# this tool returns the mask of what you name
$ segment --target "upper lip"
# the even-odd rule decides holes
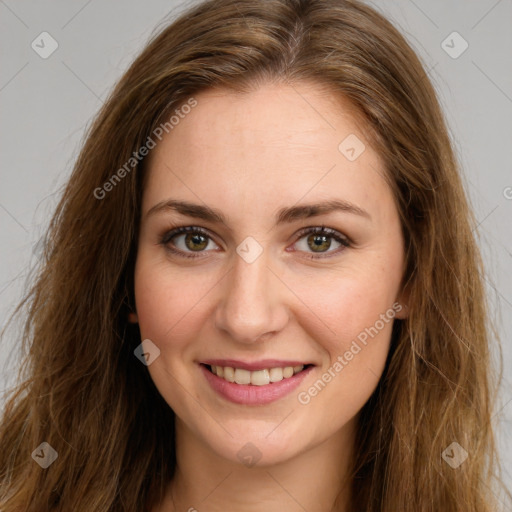
[[[264,369],[289,367],[312,364],[303,361],[291,360],[266,359],[262,360],[249,362],[245,361],[230,359],[209,359],[200,361],[201,364],[213,366],[229,367],[248,370],[249,371],[255,371]]]

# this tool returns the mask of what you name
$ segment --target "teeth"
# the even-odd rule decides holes
[[[221,368],[223,367],[213,366],[212,369],[217,376],[222,377],[227,381],[230,382],[234,382],[235,378],[234,368],[229,367]],[[222,371],[223,373],[225,375],[222,375]],[[219,373],[219,368],[220,368],[220,372]]]
[[[270,381],[273,382],[279,382],[279,381],[283,380],[283,369],[281,368],[271,368],[269,374],[270,372]]]
[[[284,368],[283,369],[283,378],[288,378],[294,375],[294,371],[293,367],[286,367]]]
[[[251,372],[243,369],[235,369],[234,374],[235,378],[235,382],[238,384],[243,384],[245,385],[250,384],[251,380]]]
[[[269,370],[265,369],[263,370],[250,372],[250,381],[252,385],[257,385],[259,386],[269,384],[270,380]]]
[[[229,367],[211,366],[212,372],[219,377],[229,382],[244,385],[250,385],[261,386],[280,381],[291,377],[304,369],[304,365],[298,365],[293,367],[291,366],[280,368],[273,368],[254,371],[250,371],[243,369]]]

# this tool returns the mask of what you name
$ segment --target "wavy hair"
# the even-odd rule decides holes
[[[175,469],[174,414],[133,352],[141,341],[139,328],[126,320],[134,304],[133,280],[145,163],[139,152],[155,129],[195,94],[214,86],[248,94],[262,84],[313,82],[348,100],[364,126],[367,139],[382,158],[401,220],[405,240],[406,262],[404,281],[408,295],[409,318],[395,322],[387,364],[377,388],[361,412],[352,471],[353,491],[349,510],[372,512],[492,512],[498,506],[493,491],[499,479],[499,464],[491,419],[498,381],[490,353],[492,333],[482,279],[483,267],[473,234],[475,220],[468,205],[457,162],[436,93],[421,62],[399,31],[377,11],[358,0],[210,0],[194,5],[154,35],[111,92],[88,131],[76,163],[47,230],[43,263],[15,314],[24,314],[21,344],[23,360],[15,387],[9,392],[0,425],[0,509],[5,512],[101,511],[118,512],[149,511],[160,501]],[[443,460],[441,453],[455,441],[469,453],[467,460],[455,470]],[[48,442],[58,453],[57,459],[44,470],[30,456],[42,442]],[[127,162],[131,162],[122,175],[122,181],[112,177]]]

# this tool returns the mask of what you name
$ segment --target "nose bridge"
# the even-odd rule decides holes
[[[216,323],[217,327],[229,333],[230,337],[238,341],[249,343],[257,340],[266,333],[278,331],[286,322],[287,315],[285,306],[278,296],[279,281],[269,268],[268,251],[264,251],[253,261],[243,258],[243,243],[239,248],[241,256],[237,253],[234,257],[233,265],[216,312]]]

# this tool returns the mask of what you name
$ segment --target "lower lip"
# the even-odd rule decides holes
[[[209,383],[213,390],[226,399],[237,404],[254,405],[261,405],[270,403],[278,400],[287,395],[297,388],[306,375],[312,370],[313,366],[307,368],[289,378],[284,379],[280,381],[261,386],[251,385],[243,385],[229,382],[212,373],[205,365],[200,364],[201,369],[206,379]]]

